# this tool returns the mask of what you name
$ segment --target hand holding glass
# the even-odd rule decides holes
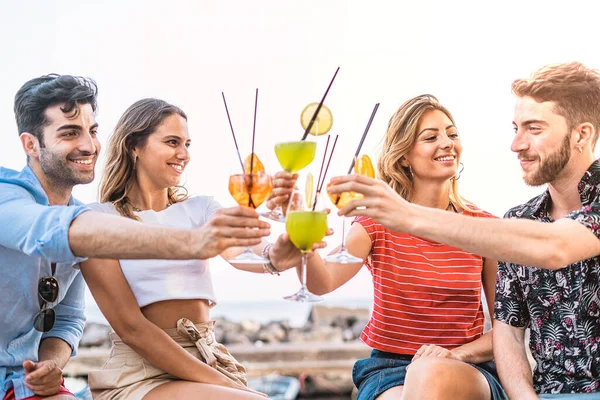
[[[348,252],[345,246],[345,223],[346,217],[342,217],[342,241],[340,250],[336,253],[328,256],[324,258],[325,261],[338,263],[342,264],[346,264],[363,262],[365,260],[354,256]],[[356,200],[363,198],[362,194],[354,192],[344,192],[340,194],[332,194],[328,193],[329,197],[332,202],[339,210],[350,202]],[[369,157],[364,155],[359,159],[355,159],[354,169],[355,173],[366,176],[374,177],[374,170]]]
[[[234,174],[229,177],[229,192],[239,205],[246,206],[256,209],[264,202],[271,192],[272,186],[271,177],[263,171],[250,174]],[[227,262],[241,264],[261,264],[268,263],[269,260],[255,254],[250,247],[247,247],[244,252]]]

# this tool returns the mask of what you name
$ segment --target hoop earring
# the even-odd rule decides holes
[[[583,152],[582,147],[578,146],[579,147],[576,147],[579,152],[582,153]]]
[[[178,185],[171,187],[174,188],[174,194],[176,190],[177,191],[181,191],[180,190],[184,192],[183,196],[186,197],[190,196],[189,195],[189,192],[187,188],[183,185]]]
[[[455,180],[453,181],[459,180],[464,169],[464,164],[461,162],[459,162],[459,170],[456,176],[452,177],[451,180]]]

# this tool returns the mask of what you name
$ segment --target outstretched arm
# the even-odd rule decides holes
[[[509,261],[519,264],[549,269],[559,269],[576,261],[593,257],[600,254],[600,241],[592,231],[583,224],[566,217],[550,224],[521,219],[508,219],[474,218],[412,204],[403,199],[384,182],[357,175],[334,177],[328,191],[335,193],[350,191],[362,193],[365,197],[351,202],[339,211],[340,215],[354,216],[361,215],[372,218],[388,228],[400,232],[405,232],[431,240],[451,245],[488,258]]]
[[[260,243],[261,239],[270,233],[270,224],[259,220],[256,211],[249,208],[238,206],[217,211],[215,216],[205,224],[192,230],[184,230],[152,226],[117,216],[93,212],[83,213],[73,221],[69,230],[69,243],[74,253],[85,257],[132,259],[206,259],[216,256],[231,246],[251,246]]]
[[[24,188],[10,184],[0,184],[0,226],[12,228],[0,230],[0,246],[17,250],[29,255],[43,258],[51,262],[75,263],[86,257],[127,259],[131,258],[146,259],[206,259],[216,256],[228,247],[254,245],[260,243],[261,238],[269,234],[269,224],[259,220],[257,212],[244,206],[221,210],[205,225],[193,230],[183,230],[145,225],[138,222],[117,216],[94,212],[85,206],[49,206],[38,204]]]

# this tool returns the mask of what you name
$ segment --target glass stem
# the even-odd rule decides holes
[[[343,251],[345,251],[345,223],[346,217],[342,217],[342,240],[340,252]]]
[[[301,283],[303,288],[306,289],[307,273],[307,265],[308,255],[306,252],[302,252],[302,256],[301,275]]]

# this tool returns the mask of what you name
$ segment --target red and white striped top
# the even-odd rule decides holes
[[[363,226],[371,238],[372,248],[370,257],[365,263],[373,276],[374,290],[374,302],[372,316],[362,333],[361,340],[374,349],[394,353],[412,355],[424,344],[433,344],[451,349],[473,341],[483,335],[484,317],[481,299],[482,275],[482,257],[470,253],[448,245],[434,242],[408,234],[392,232],[370,218],[358,217],[354,220]],[[473,214],[465,211],[466,215],[478,217],[495,217],[488,213]]]

